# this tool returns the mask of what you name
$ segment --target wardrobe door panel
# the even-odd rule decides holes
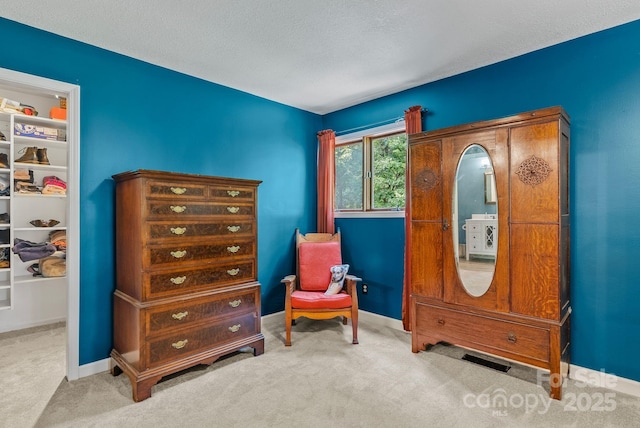
[[[557,121],[554,121],[510,128],[511,146],[510,180],[511,186],[511,221],[516,223],[549,222],[557,223],[559,219],[559,158],[558,142],[559,134]]]
[[[416,144],[409,147],[410,183],[410,202],[411,216],[412,220],[426,220],[440,222],[442,221],[442,181],[441,158],[441,141],[432,141],[432,142]]]
[[[559,253],[558,249],[559,237],[559,228],[555,225],[527,224],[511,224],[511,253],[518,256],[512,257],[511,266],[511,308],[513,313],[554,320],[559,320],[560,315],[559,294]]]
[[[443,294],[442,249],[442,236],[441,223],[437,222],[417,222],[412,222],[411,240],[412,250],[411,275],[412,293],[415,295],[437,299],[442,299]]]

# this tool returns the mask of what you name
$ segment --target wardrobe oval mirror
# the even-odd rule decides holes
[[[455,184],[453,194],[453,220],[455,224],[453,231],[454,247],[458,275],[467,293],[475,297],[483,296],[490,287],[494,275],[498,241],[498,207],[497,198],[486,198],[487,190],[495,197],[495,178],[491,159],[487,151],[481,145],[473,144],[465,149],[457,166]]]

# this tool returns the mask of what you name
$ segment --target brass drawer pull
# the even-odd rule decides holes
[[[187,230],[186,227],[177,227],[175,228],[170,228],[170,229],[173,234],[180,235],[184,234],[186,231]]]
[[[237,253],[239,251],[240,247],[241,246],[230,246],[232,247],[227,247],[227,251],[233,253]]]
[[[438,324],[442,326],[446,325],[445,324],[445,320],[440,318],[439,320],[438,318]]]
[[[512,343],[516,343],[517,341],[517,337],[515,333],[511,332],[509,332],[507,338],[508,341]]]
[[[177,320],[181,320],[187,316],[188,316],[188,311],[183,311],[185,312],[181,312],[172,314],[172,318]]]
[[[176,285],[182,284],[186,280],[186,276],[183,276],[179,277],[174,277],[170,279],[171,282]]]
[[[186,210],[186,206],[170,206],[170,208],[173,212],[178,213],[182,213]]]
[[[229,190],[228,189],[227,193],[229,196],[234,197],[238,196],[240,193],[239,191]]]
[[[239,268],[237,268],[233,269],[227,270],[227,273],[232,276],[234,276],[238,274],[240,270]]]
[[[186,340],[182,340],[174,343],[173,342],[171,346],[176,349],[180,349],[184,347],[185,347],[188,342],[187,338]]]
[[[227,329],[230,331],[234,333],[238,331],[240,331],[239,330],[241,326],[240,324],[236,324],[236,325],[231,326]]]
[[[233,226],[227,226],[227,228],[230,232],[235,233],[239,231],[240,230],[240,226],[235,225]]]
[[[170,254],[175,258],[181,258],[185,256],[187,252],[188,251],[185,250],[181,251],[171,251]]]
[[[229,212],[233,214],[238,213],[240,208],[238,207],[236,207],[228,206],[227,209]]]
[[[229,305],[234,308],[238,307],[242,302],[241,299],[239,299],[229,302]]]
[[[170,187],[171,191],[175,194],[180,195],[184,194],[187,190],[186,188],[174,187]]]

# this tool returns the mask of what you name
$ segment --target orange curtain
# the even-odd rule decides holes
[[[404,266],[404,280],[402,306],[402,316],[403,328],[407,331],[411,331],[411,315],[410,308],[411,282],[409,265],[411,244],[410,238],[411,214],[411,204],[409,190],[410,179],[409,172],[409,164],[407,163],[406,187],[405,218],[405,243]],[[412,134],[422,132],[421,106],[413,106],[405,111],[405,118],[406,134]],[[407,161],[408,159],[408,150],[407,152]]]
[[[331,130],[324,130],[317,133],[319,146],[318,155],[318,167],[317,190],[318,201],[317,202],[317,233],[334,233],[334,203],[335,181],[335,132]]]

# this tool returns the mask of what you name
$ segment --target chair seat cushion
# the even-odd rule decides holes
[[[344,291],[333,295],[327,295],[323,292],[304,291],[296,290],[291,295],[291,304],[294,309],[339,309],[351,307],[352,303],[351,296]]]

